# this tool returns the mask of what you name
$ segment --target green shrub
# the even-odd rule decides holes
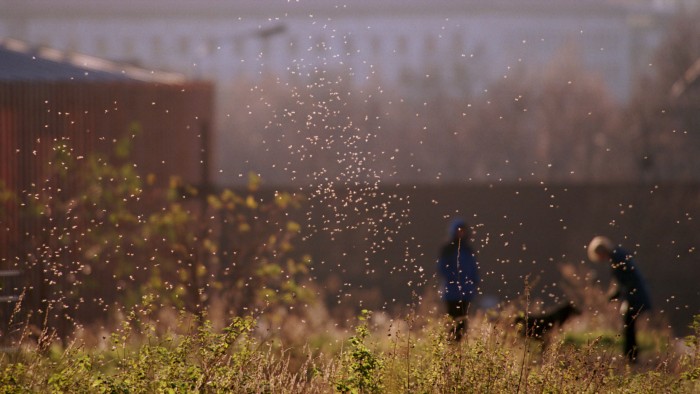
[[[368,319],[371,315],[370,311],[363,310],[362,314],[358,319],[362,322],[355,328],[355,335],[349,338],[349,343],[350,347],[343,357],[342,370],[342,374],[337,381],[335,385],[336,390],[342,393],[379,393],[383,391],[383,371],[384,365],[383,356],[374,352],[366,345],[365,341],[370,334],[367,323]]]

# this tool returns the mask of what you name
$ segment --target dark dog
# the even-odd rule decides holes
[[[572,303],[569,302],[549,312],[538,316],[525,316],[524,314],[516,317],[514,322],[521,335],[540,340],[543,340],[547,332],[557,326],[561,325],[570,318],[581,313]]]

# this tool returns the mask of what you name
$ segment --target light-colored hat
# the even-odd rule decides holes
[[[601,262],[602,260],[598,254],[596,253],[596,249],[602,246],[608,251],[613,251],[615,247],[613,243],[609,238],[602,236],[595,236],[591,241],[588,247],[587,252],[589,260],[593,262]]]

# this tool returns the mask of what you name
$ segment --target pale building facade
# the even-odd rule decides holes
[[[209,2],[178,0],[109,2],[81,0],[28,0],[23,2],[3,1],[0,19],[0,35],[65,50],[73,50],[113,60],[133,62],[143,66],[181,72],[194,77],[204,77],[224,82],[269,71],[282,76],[314,67],[332,67],[352,72],[359,81],[377,72],[384,82],[398,82],[401,75],[428,70],[439,71],[445,82],[460,76],[457,71],[462,65],[481,81],[498,78],[520,63],[533,64],[545,62],[564,47],[575,46],[587,68],[604,76],[617,97],[626,98],[635,69],[642,66],[657,37],[659,24],[670,8],[666,2],[635,2],[631,4],[612,1],[494,1],[488,2],[447,0],[435,1],[396,0],[377,2],[354,0],[344,2],[326,1],[254,1]]]
[[[230,1],[158,0],[148,1],[128,0],[119,2],[87,0],[2,0],[0,4],[0,36],[16,38],[34,44],[81,52],[113,60],[132,62],[144,67],[179,72],[191,77],[212,79],[218,87],[218,141],[214,155],[216,168],[235,137],[225,132],[231,85],[242,78],[252,80],[266,74],[275,75],[282,79],[304,77],[319,69],[330,69],[349,76],[356,85],[379,80],[383,86],[401,86],[404,79],[417,75],[432,74],[446,90],[463,88],[466,78],[469,88],[478,91],[519,67],[535,68],[547,63],[564,50],[578,57],[585,68],[603,79],[614,97],[623,101],[629,96],[636,74],[647,66],[665,20],[676,3],[667,1],[563,0],[497,0],[491,1],[459,0],[386,0]]]

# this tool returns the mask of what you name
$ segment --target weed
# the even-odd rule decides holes
[[[383,373],[384,363],[382,355],[373,353],[371,349],[364,343],[369,335],[369,331],[367,322],[371,314],[368,310],[363,310],[362,314],[359,318],[361,322],[355,329],[355,335],[349,338],[350,348],[343,361],[343,372],[341,377],[337,381],[335,386],[336,390],[342,393],[375,393],[382,392],[383,388]]]

